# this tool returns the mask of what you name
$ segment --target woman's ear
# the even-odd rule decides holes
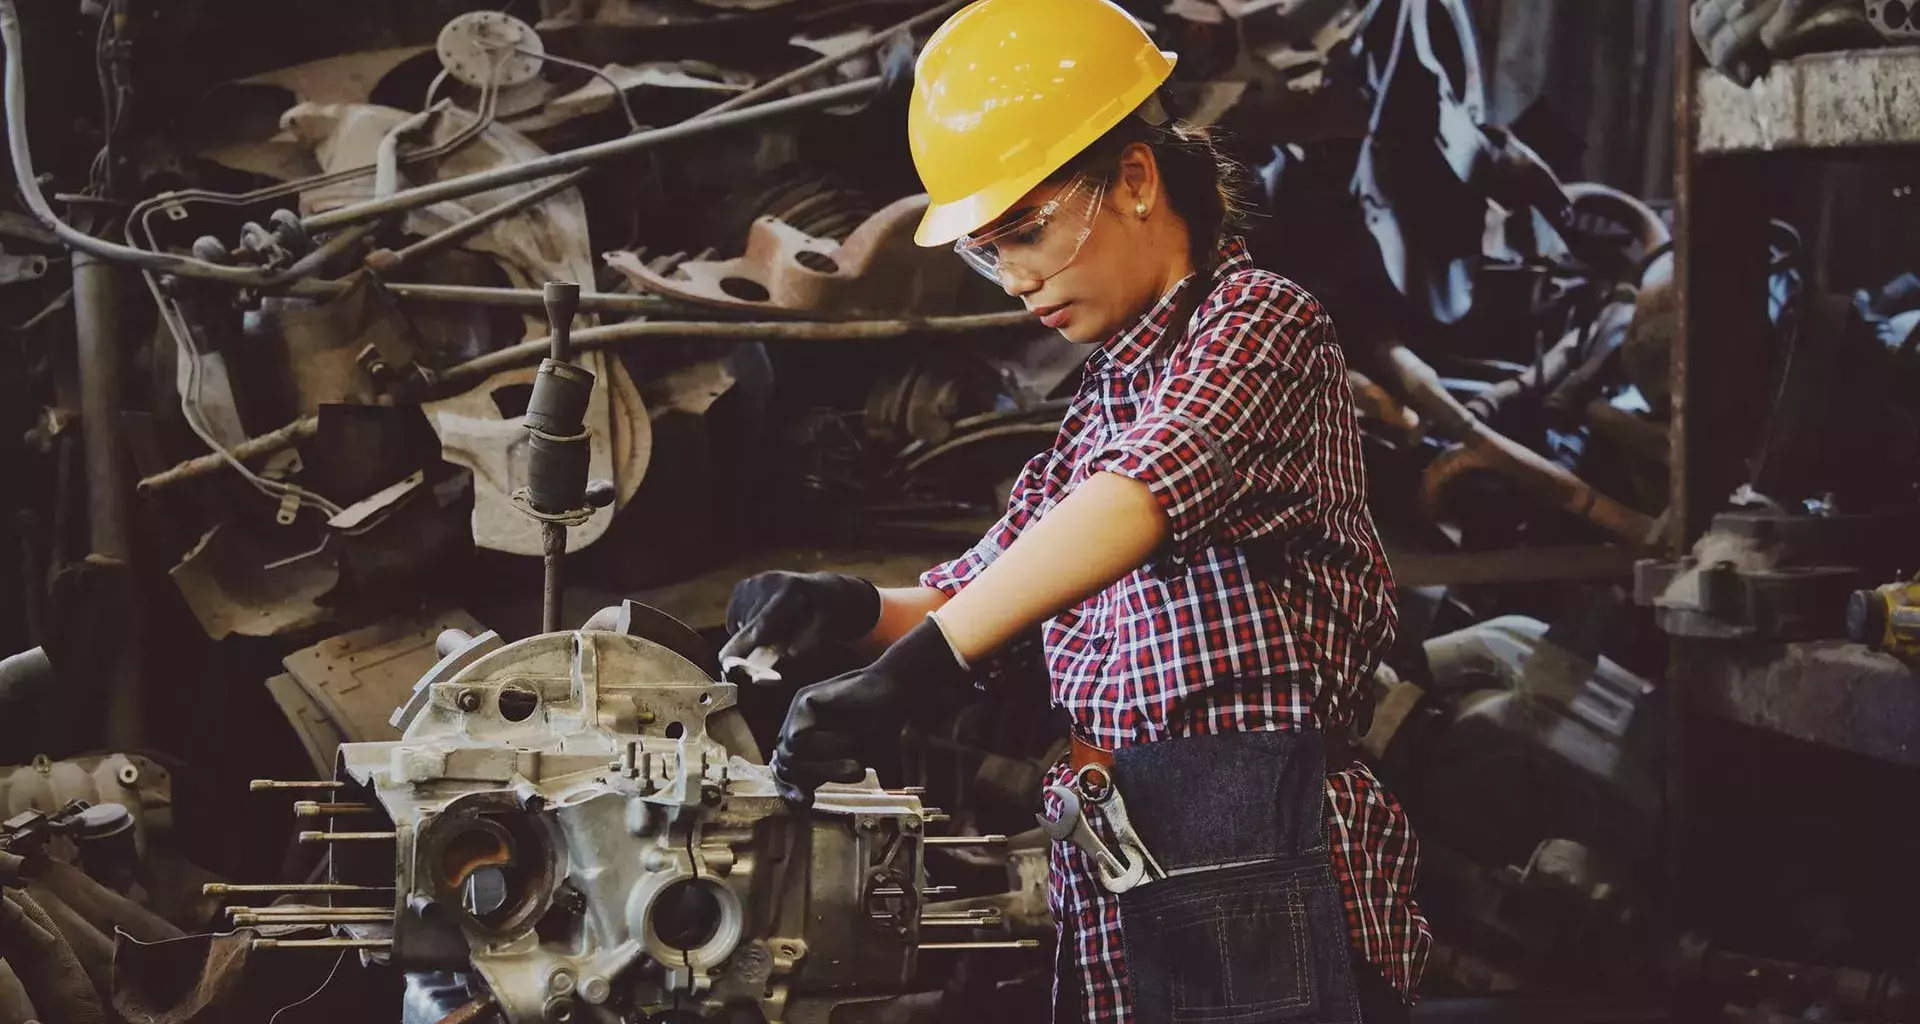
[[[1115,190],[1119,207],[1123,214],[1133,216],[1143,220],[1151,214],[1161,201],[1163,193],[1157,160],[1151,146],[1134,141],[1121,152]]]

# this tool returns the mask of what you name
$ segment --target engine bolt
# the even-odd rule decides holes
[[[904,831],[910,833],[919,832],[921,825],[921,820],[917,817],[911,816],[907,816],[902,819],[901,825]]]
[[[457,694],[456,705],[461,711],[471,713],[479,710],[481,703],[481,695],[474,689],[463,689]]]
[[[607,978],[596,976],[589,976],[580,983],[579,989],[580,993],[587,1002],[597,1005],[605,1002],[611,996],[611,985]]]
[[[564,995],[569,993],[574,989],[575,981],[573,973],[564,967],[556,967],[550,973],[547,984],[550,992],[556,995]]]
[[[553,1024],[566,1024],[574,1019],[574,1004],[571,999],[561,996],[556,996],[545,1003],[544,1012],[545,1019]]]

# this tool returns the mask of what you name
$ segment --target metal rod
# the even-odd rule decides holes
[[[203,895],[256,894],[389,894],[395,891],[394,887],[330,883],[243,884],[237,883],[208,883],[203,886]]]
[[[375,813],[377,809],[371,805],[359,803],[343,803],[304,801],[299,801],[294,804],[294,813],[296,817],[320,817],[338,815],[355,815]]]
[[[959,334],[1034,325],[1032,314],[1019,311],[960,316],[853,321],[722,322],[706,321],[637,321],[598,326],[572,332],[571,341],[575,352],[595,350],[630,341],[650,339],[792,342],[893,341],[930,334]],[[497,373],[537,362],[550,350],[550,340],[540,337],[452,366],[435,377],[438,387],[465,389]]]
[[[923,821],[927,823],[943,823],[949,821],[951,817],[948,813],[938,810],[927,810],[922,815]]]
[[[1040,941],[1036,939],[1020,939],[1014,940],[972,941],[923,943],[917,945],[918,950],[1000,950],[1031,949],[1040,948]]]
[[[490,996],[475,999],[455,1009],[439,1020],[436,1024],[470,1024],[495,1007],[495,1000]]]
[[[920,891],[923,896],[930,897],[948,895],[958,891],[958,886],[952,885],[924,886]],[[905,896],[905,889],[898,886],[885,886],[874,888],[873,894],[881,896]]]
[[[381,281],[380,287],[399,299],[432,302],[467,303],[539,310],[543,304],[543,294],[540,290],[528,289]],[[658,316],[662,314],[700,310],[702,316],[719,316],[721,312],[653,295],[614,293],[592,293],[581,296],[580,310],[584,312]],[[309,298],[331,298],[343,294],[357,282],[350,276],[336,280],[305,280],[289,286],[287,294]]]
[[[933,914],[923,915],[919,920],[919,924],[924,927],[987,927],[1001,924],[1001,918],[997,913],[990,915],[961,915]]]
[[[258,907],[236,906],[228,908],[228,913],[265,917],[323,917],[361,915],[371,913],[386,913],[391,915],[392,911],[384,907],[327,906],[272,904]]]
[[[620,323],[574,331],[570,339],[575,352],[599,350],[627,342],[653,340],[665,342],[685,339],[776,342],[895,341],[918,335],[954,335],[1029,326],[1036,322],[1028,312],[1014,312],[914,319],[846,321],[645,321]],[[536,363],[550,351],[550,340],[539,337],[452,367],[435,376],[436,388],[446,393],[466,389],[499,372]],[[404,297],[440,301],[492,302],[528,308],[541,306],[541,292],[516,289],[487,289],[397,284],[386,286]],[[306,417],[229,449],[234,458],[244,460],[270,455],[318,433],[318,417]],[[142,492],[154,491],[229,468],[221,454],[194,457],[139,482]],[[654,302],[639,295],[582,295],[583,311],[637,311],[612,309],[607,302]],[[296,294],[336,294],[346,288],[333,282],[309,282],[309,286],[295,289]],[[920,795],[912,788],[893,791],[898,795]],[[486,293],[468,298],[464,292]]]
[[[256,949],[391,949],[392,939],[331,938],[327,939],[296,940],[262,938],[253,940],[252,947]]]
[[[560,176],[538,187],[507,200],[396,251],[383,250],[369,255],[366,266],[381,273],[388,273],[401,268],[421,257],[460,242],[504,218],[520,212],[573,187],[586,177],[588,169],[581,169]]]
[[[392,831],[370,832],[343,832],[303,831],[298,834],[298,842],[308,844],[347,841],[394,841],[397,837],[397,833]]]
[[[249,782],[249,789],[254,792],[287,789],[335,789],[344,788],[345,783],[340,781],[305,781],[256,779]]]
[[[311,233],[412,211],[424,206],[552,176],[606,160],[632,155],[653,147],[793,113],[842,104],[878,92],[883,80],[876,76],[746,108],[689,121],[511,165],[402,190],[389,196],[354,204],[305,218],[302,225]]]
[[[321,925],[390,923],[394,921],[393,913],[368,912],[360,914],[316,915],[309,916],[281,915],[231,914],[231,920],[236,927],[270,925]]]
[[[1009,841],[1009,836],[1002,834],[989,834],[987,835],[940,836],[923,837],[922,843],[927,846],[964,847],[973,846],[1005,846]]]

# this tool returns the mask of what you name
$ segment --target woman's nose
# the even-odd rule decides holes
[[[1007,295],[1018,298],[1035,291],[1045,282],[1040,278],[1025,274],[1010,266],[1001,268],[1000,282]]]

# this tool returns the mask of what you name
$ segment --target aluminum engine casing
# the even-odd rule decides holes
[[[736,691],[658,643],[617,632],[580,631],[540,635],[505,645],[492,633],[473,638],[433,667],[395,718],[401,741],[342,745],[339,772],[391,818],[395,835],[392,863],[377,843],[337,842],[332,849],[336,881],[396,883],[391,961],[405,970],[468,969],[481,975],[509,1021],[616,1021],[665,1009],[706,1014],[750,1004],[770,1021],[824,1020],[835,1004],[893,997],[913,974],[924,871],[921,837],[924,814],[917,796],[884,791],[870,773],[861,786],[827,786],[810,814],[796,814],[782,802],[735,707]],[[335,830],[370,829],[365,819],[339,818]],[[351,926],[350,934],[378,937],[386,926]]]

